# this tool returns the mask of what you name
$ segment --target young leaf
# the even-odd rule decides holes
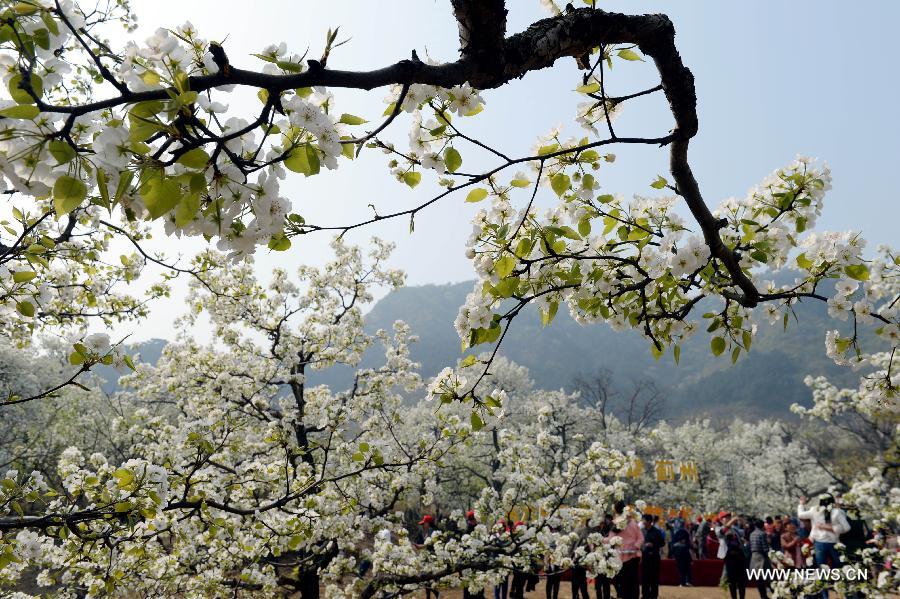
[[[458,151],[452,147],[448,147],[446,151],[445,150],[444,161],[448,172],[456,172],[462,164],[462,159]]]
[[[53,194],[54,198],[53,203],[58,217],[64,216],[79,206],[87,194],[87,187],[85,183],[79,179],[66,175],[58,177],[53,188]]]
[[[650,186],[655,189],[661,189],[665,188],[668,183],[666,179],[661,176],[657,176],[657,179],[652,182]]]
[[[488,196],[488,190],[481,188],[476,188],[469,192],[465,200],[466,202],[473,203],[480,202]]]
[[[210,160],[209,154],[201,148],[194,148],[183,154],[177,159],[177,163],[196,170],[204,169]]]
[[[13,273],[13,281],[16,283],[22,283],[30,281],[36,277],[37,273],[30,271],[17,271]]]
[[[478,413],[473,411],[470,417],[470,422],[472,430],[476,432],[480,430],[484,427],[484,423]]]
[[[39,115],[40,111],[35,105],[27,104],[22,104],[0,110],[0,116],[13,119],[29,120],[33,119]]]
[[[368,122],[367,120],[357,116],[347,113],[343,113],[338,121],[341,123],[351,125],[360,125]]]
[[[643,60],[639,54],[630,49],[622,49],[617,52],[617,55],[621,58],[631,61],[639,61]]]
[[[411,188],[416,187],[421,181],[422,176],[420,172],[410,171],[403,175],[403,179],[406,184]]]
[[[867,268],[864,264],[856,264],[854,265],[847,265],[844,270],[847,275],[852,278],[859,281],[867,281],[869,278],[869,272]]]
[[[53,140],[48,143],[48,150],[53,157],[57,160],[57,165],[65,164],[76,157],[76,150],[68,143],[61,140]]]
[[[558,196],[561,196],[570,188],[571,184],[569,176],[564,173],[556,173],[551,180],[551,187]]]

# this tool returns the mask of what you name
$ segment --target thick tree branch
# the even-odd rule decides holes
[[[688,142],[698,131],[698,122],[693,75],[683,63],[674,42],[674,26],[665,15],[625,15],[586,8],[570,10],[564,14],[535,22],[523,32],[504,38],[506,10],[501,0],[452,0],[453,8],[460,29],[461,59],[434,66],[415,60],[404,60],[373,71],[347,71],[326,69],[316,62],[306,72],[287,75],[268,74],[235,68],[225,69],[216,74],[190,78],[190,89],[201,92],[223,85],[244,85],[267,89],[271,95],[293,88],[317,86],[369,89],[394,84],[427,84],[448,87],[468,82],[480,89],[497,88],[532,71],[550,67],[560,58],[582,56],[600,45],[633,44],[653,60],[660,74],[661,84],[676,123],[671,136],[670,169],[678,189],[701,228],[712,255],[724,265],[739,292],[730,292],[734,300],[750,308],[759,302],[760,293],[741,269],[736,254],[723,243],[719,232],[721,225],[706,205],[688,162]],[[129,94],[78,106],[50,106],[38,100],[38,107],[44,111],[78,115],[139,101],[168,99],[170,90],[161,89]]]
[[[495,76],[501,72],[504,64],[504,51],[507,11],[504,0],[450,0],[459,29],[460,49],[461,58],[478,65],[479,69],[489,77]],[[469,81],[477,87],[481,82],[476,78]]]

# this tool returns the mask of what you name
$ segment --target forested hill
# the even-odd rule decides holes
[[[667,395],[666,417],[676,420],[706,414],[730,419],[734,414],[745,417],[786,416],[792,402],[809,403],[809,391],[802,381],[807,374],[824,374],[846,386],[856,386],[858,379],[850,370],[835,366],[824,352],[824,331],[846,325],[829,318],[824,303],[810,301],[799,305],[785,332],[781,323],[772,326],[762,321],[750,355],[743,355],[733,366],[728,355],[713,358],[709,349],[709,336],[701,331],[682,345],[680,365],[675,365],[670,350],[658,362],[652,357],[649,342],[634,330],[616,332],[604,324],[581,326],[574,322],[562,307],[552,325],[542,328],[536,309],[527,309],[515,320],[500,353],[529,368],[537,387],[574,389],[575,379],[605,368],[612,373],[613,386],[625,387],[634,378],[652,378]],[[390,329],[395,320],[405,320],[420,339],[411,348],[413,358],[421,364],[423,377],[432,376],[445,366],[455,364],[460,355],[460,341],[452,325],[458,310],[472,286],[471,282],[449,285],[431,285],[401,288],[379,301],[367,316],[367,330]],[[350,379],[349,371],[333,370],[312,375],[313,382],[344,386]],[[136,347],[144,361],[154,363],[164,342],[155,340]],[[364,357],[364,365],[375,365],[380,357],[374,350]]]
[[[750,353],[732,364],[729,356],[712,357],[709,348],[709,335],[702,331],[683,344],[679,366],[675,364],[670,350],[658,362],[651,355],[649,342],[635,330],[616,332],[604,324],[583,326],[576,323],[562,307],[553,323],[543,329],[536,309],[525,310],[515,321],[501,349],[503,355],[529,368],[537,386],[543,388],[573,388],[575,379],[604,368],[612,372],[613,384],[625,385],[633,378],[650,377],[668,392],[668,416],[677,419],[703,413],[725,416],[732,412],[744,416],[786,415],[792,402],[809,403],[809,391],[802,381],[807,374],[824,374],[848,386],[857,386],[858,376],[836,365],[825,355],[824,332],[830,328],[843,328],[827,315],[826,306],[820,302],[806,302],[796,308],[797,319],[791,318],[786,332],[781,322],[771,326],[766,322],[759,322],[759,333]],[[407,287],[392,293],[377,303],[367,317],[367,328],[390,328],[395,320],[405,320],[420,340],[412,347],[412,356],[421,363],[424,376],[433,375],[446,365],[452,365],[460,356],[460,340],[452,325],[459,307],[473,287],[471,282],[452,285]]]

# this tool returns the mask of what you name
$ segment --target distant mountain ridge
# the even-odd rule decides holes
[[[582,326],[575,322],[562,307],[551,326],[542,327],[536,308],[527,309],[514,321],[500,351],[502,355],[528,368],[538,387],[550,389],[564,388],[572,390],[579,375],[588,376],[602,367],[611,371],[614,383],[624,384],[635,378],[651,378],[667,393],[669,417],[676,419],[703,414],[728,416],[732,413],[743,417],[786,416],[792,403],[809,404],[810,392],[802,380],[808,375],[825,375],[842,385],[857,386],[857,375],[836,365],[825,355],[824,332],[841,326],[828,316],[823,302],[802,302],[795,307],[797,319],[791,318],[786,332],[781,323],[772,326],[761,321],[751,352],[732,364],[728,356],[713,357],[709,349],[709,334],[699,332],[682,344],[679,366],[675,364],[670,350],[657,362],[650,353],[650,342],[636,330],[617,332],[604,324]],[[431,376],[460,357],[460,342],[453,325],[458,309],[472,288],[471,282],[452,285],[431,285],[398,289],[379,301],[367,316],[366,325],[368,329],[389,328],[395,320],[404,320],[421,339],[411,349],[412,357],[421,363],[423,376]],[[793,280],[791,272],[777,278]],[[697,311],[698,316],[704,312],[702,304]]]
[[[791,403],[809,404],[811,391],[802,383],[806,375],[826,375],[840,385],[856,387],[858,375],[836,365],[824,353],[824,332],[841,324],[829,318],[823,302],[800,302],[795,309],[797,319],[791,318],[786,332],[780,323],[773,326],[761,321],[751,352],[733,365],[726,354],[715,359],[709,351],[709,334],[699,332],[682,344],[680,365],[675,365],[670,350],[658,362],[652,357],[648,341],[635,330],[616,332],[604,324],[580,326],[562,308],[551,326],[542,327],[536,309],[529,307],[514,322],[499,353],[528,368],[538,388],[574,390],[576,377],[590,375],[603,367],[612,372],[614,384],[627,385],[632,379],[647,378],[654,380],[667,396],[666,418],[677,420],[704,415],[731,419],[734,415],[750,418],[788,415]],[[380,300],[366,316],[366,331],[389,330],[397,319],[405,321],[420,339],[410,347],[413,359],[420,363],[423,377],[429,378],[461,357],[460,342],[453,325],[458,309],[474,284],[468,282],[456,284],[414,286],[398,289]],[[311,374],[311,381],[343,388],[350,382],[350,370],[337,368]],[[162,340],[152,340],[129,349],[140,353],[143,361],[155,363],[166,342]],[[363,366],[376,366],[382,358],[375,347],[363,357]],[[108,379],[107,390],[115,388],[116,372],[99,372]],[[791,272],[777,278],[792,280]]]

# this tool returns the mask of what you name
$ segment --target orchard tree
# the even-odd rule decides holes
[[[601,427],[602,415],[592,407],[582,406],[579,395],[560,390],[552,391],[535,388],[528,369],[504,357],[495,358],[486,372],[479,368],[479,364],[488,360],[488,354],[461,359],[455,369],[447,368],[433,378],[429,395],[416,406],[408,425],[426,433],[441,434],[441,429],[433,414],[437,408],[438,418],[450,417],[473,420],[476,427],[485,429],[486,434],[471,437],[452,452],[452,457],[444,460],[433,484],[436,491],[432,493],[436,508],[465,510],[473,506],[485,487],[490,487],[499,495],[503,495],[510,473],[503,466],[499,455],[511,439],[521,438],[530,439],[543,455],[541,459],[549,469],[561,468],[567,459],[583,455],[595,442],[624,451],[631,443],[613,443]],[[482,374],[491,390],[483,413],[470,413],[471,405],[450,400],[454,394],[467,394]],[[508,521],[526,517],[537,509],[523,503],[501,518]]]
[[[635,441],[637,455],[644,459],[647,475],[635,481],[631,493],[649,503],[670,507],[688,506],[706,512],[715,512],[723,508],[750,514],[787,513],[796,507],[796,497],[801,494],[814,494],[826,491],[834,481],[827,473],[827,466],[820,463],[807,446],[784,434],[784,424],[774,420],[717,422],[706,419],[673,424],[663,422]],[[670,480],[655,480],[654,463],[658,459],[671,460],[675,467]],[[696,466],[696,480],[681,474],[679,464],[690,463]]]
[[[635,328],[647,337],[656,356],[668,351],[678,360],[679,341],[699,328],[691,313],[703,297],[719,298],[720,307],[706,314],[712,354],[737,357],[751,348],[757,307],[770,319],[788,318],[793,305],[802,300],[828,300],[836,313],[866,316],[893,348],[898,336],[895,256],[887,252],[876,260],[865,260],[860,235],[812,232],[831,178],[827,168],[802,158],[772,174],[742,200],[729,200],[712,211],[691,171],[687,149],[699,126],[693,77],[677,51],[674,25],[663,15],[626,15],[547,3],[554,14],[513,35],[506,35],[507,8],[502,0],[450,2],[460,33],[459,57],[448,61],[421,60],[416,55],[368,72],[329,69],[328,57],[340,50],[336,32],[330,32],[320,55],[292,55],[285,44],[267,46],[252,58],[261,68],[243,69],[244,57],[230,57],[224,45],[208,41],[191,25],[158,30],[145,41],[114,48],[103,33],[112,25],[134,25],[125,1],[86,11],[72,1],[8,0],[3,3],[0,36],[8,98],[1,109],[0,163],[12,206],[2,248],[4,321],[9,332],[24,336],[35,324],[140,314],[143,302],[113,293],[115,282],[134,278],[148,260],[162,261],[141,247],[149,222],[160,221],[168,235],[205,237],[238,261],[262,245],[285,251],[296,237],[324,230],[344,232],[387,219],[414,219],[438,201],[483,202],[491,206],[477,214],[467,248],[480,278],[455,323],[466,345],[500,341],[525,304],[537,301],[548,324],[562,304],[580,321]],[[486,93],[562,60],[576,60],[583,73],[575,84],[583,99],[574,114],[584,136],[570,139],[555,131],[540,139],[533,152],[515,156],[465,133],[467,118],[487,118]],[[366,221],[334,225],[307,221],[280,192],[280,181],[290,172],[310,176],[369,157],[374,151],[387,153],[389,170],[402,183],[415,188],[425,176],[435,177],[445,190],[408,210],[375,214]],[[630,199],[597,192],[605,165],[614,161],[613,147],[632,144],[657,145],[670,152],[670,174],[651,183],[660,195]],[[672,130],[655,137],[630,137],[615,129],[615,118],[633,98],[662,93],[672,113]],[[339,109],[340,90],[389,88],[386,112],[377,126]],[[628,68],[649,60],[658,71],[659,85],[614,98],[606,92],[613,65]],[[262,104],[256,115],[234,115],[224,100],[237,87],[257,90]],[[125,236],[139,252],[114,266],[101,259],[110,236]],[[760,269],[789,265],[800,269],[795,283],[779,287],[765,283]],[[864,280],[867,293],[860,306],[850,305],[841,288]],[[463,165],[474,151],[490,154],[495,164],[469,173]],[[546,188],[559,199],[556,208],[539,215],[533,201]],[[835,352],[868,359],[857,338],[838,342]],[[406,120],[410,147],[397,145],[388,135]],[[890,374],[879,384],[886,397],[896,392]],[[832,296],[824,281],[838,278],[838,292]],[[683,220],[675,210],[683,201],[691,220]],[[166,293],[164,286],[155,285],[150,295]],[[484,400],[477,388],[469,399]]]
[[[252,57],[230,56],[226,43],[209,42],[190,24],[156,31],[148,40],[117,46],[108,39],[109,27],[133,28],[134,18],[125,0],[83,8],[70,0],[3,0],[0,4],[0,59],[7,96],[0,100],[0,167],[8,199],[0,233],[0,324],[5,335],[25,344],[41,326],[80,328],[93,318],[111,323],[145,314],[147,300],[167,294],[165,280],[151,284],[147,298],[122,291],[151,262],[203,285],[220,276],[226,281],[216,304],[228,318],[245,317],[269,343],[271,358],[283,343],[308,351],[302,336],[282,338],[280,321],[268,319],[269,294],[229,286],[228,277],[246,275],[247,259],[259,246],[285,252],[299,237],[329,231],[341,234],[389,219],[408,219],[410,231],[437,201],[482,203],[466,247],[480,279],[460,311],[455,325],[465,346],[495,344],[462,386],[451,371],[433,384],[442,403],[465,402],[470,409],[469,430],[477,429],[500,406],[487,375],[508,329],[527,304],[537,302],[547,325],[562,306],[579,322],[638,329],[656,356],[679,359],[681,340],[705,327],[711,352],[736,360],[751,347],[759,321],[786,322],[798,301],[827,301],[833,317],[853,320],[853,335],[827,334],[826,350],[837,362],[877,370],[866,377],[866,396],[888,409],[895,407],[898,378],[894,357],[900,337],[900,260],[889,248],[867,257],[860,234],[814,232],[831,179],[827,167],[802,157],[764,179],[744,197],[710,208],[691,169],[687,150],[699,129],[693,76],[678,54],[673,23],[663,15],[626,15],[545,2],[554,14],[508,36],[503,0],[450,0],[460,39],[459,56],[440,61],[412,56],[367,72],[331,69],[331,53],[347,51],[333,30],[313,56],[293,54],[285,44],[271,44]],[[216,580],[268,589],[277,582],[276,566],[261,559],[285,548],[261,543],[267,523],[282,540],[281,502],[301,491],[274,486],[255,444],[295,443],[309,457],[300,433],[312,434],[299,420],[288,427],[294,439],[247,436],[253,441],[221,469],[206,462],[210,447],[188,434],[156,449],[148,433],[146,453],[113,469],[107,457],[65,451],[60,466],[68,494],[51,500],[44,514],[4,521],[4,530],[19,530],[14,544],[4,535],[4,573],[43,559],[101,593],[145,558],[158,569],[133,583],[168,585],[166,562],[139,542],[122,556],[117,541],[135,535],[161,536],[151,523],[187,508],[187,540],[230,534],[207,513],[211,509],[235,516],[273,505],[256,519],[263,529],[234,528],[257,560],[219,556],[224,569]],[[517,152],[467,134],[466,119],[489,117],[490,92],[562,60],[576,60],[582,75],[573,83],[583,100],[572,112],[584,135],[570,139],[554,129],[530,150]],[[444,189],[409,208],[347,223],[313,223],[280,192],[280,180],[376,159],[386,154],[387,168],[400,185],[415,189],[428,175]],[[186,343],[187,350],[167,365],[174,376],[221,365],[263,369],[221,381],[178,381],[177,389],[200,383],[200,392],[177,400],[173,428],[237,409],[235,427],[250,432],[277,409],[264,359],[231,364],[213,350]],[[650,197],[599,193],[599,183],[621,145],[658,145],[670,154],[670,173],[652,179]],[[311,316],[315,360],[355,362],[362,332],[349,325],[355,306],[331,298],[328,311]],[[400,554],[378,563],[377,583],[364,592],[456,576],[462,564],[476,572],[481,563],[448,541],[431,568],[414,564]],[[522,471],[554,485],[582,479],[599,506],[611,493],[605,483],[588,484],[581,469],[617,470],[617,457],[602,445],[570,458],[545,477],[531,450],[513,443],[507,453],[522,456]],[[5,404],[25,404],[59,394],[97,363],[130,364],[104,335],[73,342],[69,370],[58,383],[27,396],[10,394]],[[661,94],[672,112],[671,128],[654,137],[629,137],[614,124],[631,99]],[[168,237],[205,239],[237,263],[232,274],[209,274],[222,260],[208,253],[187,266],[163,259],[149,238],[161,228]],[[309,425],[338,428],[335,466],[346,465],[346,437],[370,415],[341,405],[350,393],[325,400],[321,413],[335,419]],[[659,84],[618,96],[607,93],[613,68],[635,68],[644,61],[656,68]],[[356,116],[340,110],[341,90],[388,90],[384,114]],[[388,370],[360,376],[359,394],[375,385],[387,402],[390,386],[407,381],[406,366],[387,358]],[[253,114],[234,114],[225,101],[236,87],[257,92],[261,106]],[[44,487],[33,477],[3,483],[5,506]],[[296,399],[305,368],[303,354],[287,358],[290,394]],[[221,325],[222,340],[240,355],[255,343],[233,330],[234,322]],[[797,280],[783,287],[765,282],[765,268],[797,267]],[[858,329],[869,325],[888,348],[885,360],[865,345]],[[252,483],[232,490],[211,475],[242,482],[244,462],[252,465]],[[229,450],[230,434],[211,426],[211,449]],[[301,534],[299,556],[327,556],[330,545],[305,545]],[[132,255],[111,256],[110,244],[119,238],[135,248]],[[534,208],[539,193],[559,199],[546,214]],[[273,295],[299,296],[281,276]],[[80,561],[86,548],[108,557],[108,562]],[[694,309],[708,297],[716,306],[697,319]],[[403,362],[402,335],[386,351]],[[578,500],[566,523],[589,514]],[[194,480],[193,464],[209,470],[211,479]],[[469,168],[481,154],[493,162],[484,168]],[[193,438],[199,444],[192,454],[177,454]],[[169,550],[177,542],[167,537],[153,551]],[[69,535],[53,547],[45,533]],[[290,450],[277,465],[292,467]],[[392,555],[407,548],[376,547]]]
[[[127,407],[108,427],[116,452],[85,442],[72,430],[59,436],[72,445],[61,449],[53,476],[8,470],[0,487],[0,582],[12,586],[34,571],[37,583],[61,596],[99,596],[119,591],[154,596],[268,596],[300,592],[304,598],[317,597],[323,585],[330,595],[392,594],[432,585],[489,584],[513,568],[524,569],[555,547],[563,563],[582,563],[596,572],[614,573],[618,563],[605,545],[588,551],[580,531],[588,520],[596,522],[623,490],[616,478],[625,463],[623,454],[596,443],[548,462],[544,448],[553,442],[551,422],[502,435],[496,457],[505,486],[481,488],[472,503],[486,524],[466,535],[440,535],[419,551],[410,544],[404,518],[405,508],[431,503],[440,469],[459,457],[458,447],[491,444],[490,418],[468,410],[464,417],[449,410],[411,422],[400,393],[416,391],[421,381],[408,355],[409,328],[398,322],[393,332],[364,333],[361,313],[376,287],[399,285],[403,275],[382,266],[390,247],[376,240],[368,259],[357,249],[334,243],[335,261],[320,269],[301,267],[293,278],[277,269],[266,286],[255,278],[252,259],[232,267],[223,256],[208,252],[196,258],[199,275],[189,295],[186,329],[202,314],[209,317],[219,343],[203,346],[187,334],[166,348],[156,367],[142,364],[122,382],[134,390],[120,398]],[[338,366],[355,369],[349,389],[339,391],[308,381],[312,372]],[[496,530],[493,523],[526,504],[541,516],[517,531]],[[358,367],[364,351],[378,341],[384,346],[384,364],[375,368]],[[371,562],[372,576],[361,577],[357,570],[363,558]]]

